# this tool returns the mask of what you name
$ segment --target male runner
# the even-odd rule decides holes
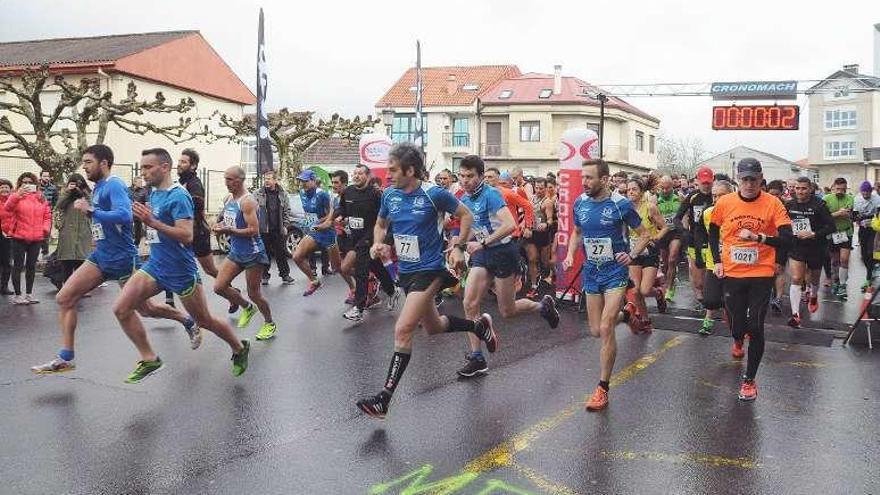
[[[663,283],[666,300],[671,302],[674,298],[676,290],[675,280],[677,275],[678,263],[681,246],[681,232],[675,225],[674,219],[681,205],[681,199],[675,191],[673,180],[669,175],[663,175],[659,181],[660,190],[657,196],[657,205],[666,224],[670,229],[660,240],[657,244],[660,254],[660,271],[664,277]]]
[[[715,324],[714,311],[723,309],[723,296],[722,281],[714,274],[714,259],[711,250],[708,246],[703,249],[703,257],[706,267],[703,289],[703,299],[706,310],[701,327],[698,331],[700,335],[708,336],[713,333]],[[733,186],[728,180],[716,180],[712,188],[713,204],[722,196],[733,192]],[[711,216],[714,206],[708,206],[703,213],[703,222],[708,232]]]
[[[742,357],[743,339],[747,333],[750,337],[747,366],[738,397],[746,402],[757,398],[756,374],[765,348],[764,324],[776,270],[775,249],[787,247],[791,239],[791,222],[782,203],[776,198],[761,191],[760,187],[763,177],[761,163],[753,158],[743,158],[737,165],[737,175],[740,187],[737,194],[728,194],[720,197],[712,212],[709,234],[709,245],[716,263],[714,269],[716,276],[723,279],[723,295],[734,343],[732,354],[738,358]]]
[[[124,287],[113,308],[115,314],[126,334],[135,345],[141,358],[135,369],[125,381],[129,383],[138,383],[163,367],[163,363],[150,344],[142,323],[134,310],[151,297],[165,290],[170,290],[178,295],[183,305],[201,327],[211,331],[228,343],[233,352],[233,376],[239,376],[247,370],[249,345],[247,340],[239,341],[228,323],[210,314],[199,276],[194,254],[191,247],[194,215],[192,199],[181,185],[171,180],[172,159],[165,149],[155,148],[142,151],[141,172],[146,183],[153,188],[148,206],[136,202],[132,207],[133,213],[141,220],[147,229],[145,238],[150,245],[150,257],[146,264],[131,277]]]
[[[229,252],[215,280],[214,292],[231,300],[243,308],[239,321],[239,328],[246,327],[258,308],[264,319],[264,323],[256,335],[256,340],[266,340],[274,338],[278,326],[273,321],[270,306],[261,293],[262,274],[269,268],[269,259],[261,236],[258,214],[259,206],[256,200],[246,189],[244,184],[246,176],[244,169],[238,166],[233,166],[224,171],[224,181],[230,194],[225,201],[222,216],[222,221],[215,224],[213,230],[219,234],[229,235]],[[242,271],[246,272],[247,293],[253,304],[248,303],[231,287],[231,283]]]
[[[553,296],[545,295],[539,303],[526,298],[517,300],[514,279],[519,273],[519,250],[511,235],[516,227],[516,223],[499,191],[484,182],[484,162],[479,156],[470,155],[463,158],[459,165],[459,178],[465,193],[461,201],[471,212],[474,218],[470,238],[457,238],[455,244],[466,241],[470,267],[463,301],[466,318],[474,320],[480,318],[481,302],[489,284],[494,280],[494,289],[502,317],[510,318],[527,313],[539,313],[555,329],[560,321]],[[457,372],[462,378],[486,374],[489,368],[482,352],[481,340],[476,336],[468,334],[470,349],[465,366]]]
[[[786,203],[785,206],[791,221],[791,226],[794,238],[789,254],[791,279],[789,291],[792,314],[788,324],[796,329],[801,326],[800,307],[806,270],[809,270],[808,310],[814,314],[818,308],[818,291],[823,259],[823,254],[826,250],[826,237],[836,230],[835,223],[824,201],[813,194],[810,179],[806,177],[797,177],[794,187],[794,199]]]
[[[75,271],[56,295],[62,338],[62,347],[55,359],[44,364],[32,367],[34,373],[44,374],[69,371],[75,369],[74,337],[77,325],[78,302],[81,298],[106,281],[115,280],[122,284],[126,283],[140,264],[132,235],[132,205],[124,182],[118,177],[111,175],[114,158],[112,150],[107,145],[93,145],[86,148],[82,155],[81,162],[88,179],[95,183],[91,204],[85,199],[76,200],[73,206],[90,217],[92,236],[95,243],[95,249],[86,261]],[[174,308],[145,300],[136,308],[144,316],[171,319],[182,323],[190,338],[192,350],[198,348],[201,343],[201,332],[192,319]]]
[[[406,294],[404,305],[395,324],[395,351],[390,364],[383,389],[380,393],[357,401],[357,407],[366,414],[378,418],[385,418],[391,398],[410,360],[414,330],[419,323],[430,334],[453,332],[470,332],[479,336],[487,345],[489,352],[496,352],[499,343],[489,315],[484,313],[478,320],[469,320],[453,316],[439,315],[433,299],[440,290],[457,282],[445,267],[441,223],[443,212],[451,213],[460,218],[461,238],[470,238],[473,215],[448,191],[420,180],[424,173],[424,160],[420,148],[408,143],[396,144],[389,152],[388,172],[392,185],[384,193],[374,232],[370,255],[375,258],[383,254],[390,255],[391,247],[383,243],[389,224],[393,225],[393,238],[399,262],[400,284]],[[458,269],[464,268],[464,245],[460,243],[449,251],[450,262]]]
[[[582,287],[587,295],[588,328],[591,334],[602,339],[600,355],[600,381],[592,396],[586,403],[586,409],[590,411],[601,410],[607,406],[610,381],[616,355],[616,342],[615,327],[618,321],[628,321],[636,317],[633,303],[628,303],[621,314],[629,279],[627,265],[644,251],[650,240],[647,230],[641,224],[641,219],[628,199],[609,190],[610,179],[608,163],[601,159],[584,161],[582,169],[582,177],[584,192],[575,202],[573,206],[575,229],[568,246],[567,256],[563,263],[563,269],[568,270],[574,263],[575,252],[579,249],[585,249],[585,257],[582,275]],[[631,251],[625,235],[627,227],[636,230],[638,237]]]
[[[319,189],[317,184],[318,178],[313,170],[304,170],[296,179],[301,183],[300,196],[307,219],[309,230],[297,246],[294,256],[294,261],[300,269],[308,278],[310,282],[302,296],[310,296],[323,285],[308,263],[309,256],[318,249],[324,249],[327,253],[334,272],[341,272],[341,259],[337,243],[336,234],[333,224],[333,210],[330,196],[326,191]],[[343,273],[342,276],[351,291],[355,288],[353,280]]]
[[[370,257],[370,249],[373,243],[374,229],[381,204],[382,192],[370,184],[370,168],[364,165],[357,165],[352,173],[352,184],[343,189],[339,198],[339,203],[334,213],[334,218],[342,220],[349,227],[348,241],[351,249],[347,254],[342,266],[353,266],[353,270],[346,270],[354,273],[355,283],[354,306],[342,316],[346,319],[357,322],[362,320],[367,303],[369,273],[373,273],[378,279],[382,289],[387,295],[386,310],[391,311],[395,310],[400,294],[381,260]]]
[[[705,269],[705,263],[702,255],[703,249],[707,247],[708,237],[702,218],[702,213],[706,207],[713,205],[711,191],[715,173],[708,166],[702,166],[697,169],[695,180],[698,185],[697,190],[693,191],[683,200],[674,220],[675,225],[679,230],[684,228],[683,221],[686,217],[689,225],[689,245],[687,249],[689,262],[689,272],[690,280],[697,303],[694,308],[695,312],[703,312],[704,308],[702,302],[703,284]]]
[[[786,249],[776,249],[776,273],[773,292],[770,302],[770,307],[775,315],[782,315],[782,298],[785,291],[787,264],[789,256]],[[766,184],[766,193],[779,199],[784,205],[786,201],[784,197],[785,187],[785,183],[780,180],[773,180]]]
[[[861,288],[863,293],[870,287],[875,265],[875,261],[873,258],[873,251],[876,231],[871,227],[872,220],[880,208],[880,196],[873,189],[871,183],[867,181],[863,181],[859,190],[859,194],[855,196],[854,203],[854,219],[859,223],[858,237],[861,257],[866,270],[865,279]]]
[[[825,195],[824,200],[835,221],[836,227],[830,236],[830,247],[832,274],[832,284],[831,289],[832,293],[844,301],[847,297],[847,288],[849,259],[852,246],[853,228],[852,214],[854,207],[854,197],[847,192],[847,182],[845,178],[839,177],[834,180],[831,193]]]

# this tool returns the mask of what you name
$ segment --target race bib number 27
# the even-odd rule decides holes
[[[611,239],[606,237],[607,238],[584,238],[584,245],[588,261],[596,263],[604,263],[612,261],[614,259]]]

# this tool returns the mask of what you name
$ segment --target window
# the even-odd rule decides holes
[[[474,83],[470,83],[463,85],[462,88],[465,91],[476,91],[479,89],[479,85]]]
[[[540,121],[520,121],[520,142],[540,142]]]
[[[834,109],[834,110],[825,110],[825,123],[824,125],[826,130],[845,129],[851,129],[855,128],[857,124],[856,111],[852,109]]]
[[[391,138],[394,143],[407,142],[413,142],[415,138],[416,127],[415,126],[415,114],[398,114],[394,116],[391,131]],[[424,145],[428,145],[427,116],[423,115],[422,119],[423,141]]]
[[[550,97],[552,93],[552,89],[542,89],[539,94],[539,98],[544,99],[546,99]]]
[[[636,131],[635,134],[635,147],[637,151],[644,151],[644,133],[641,131]]]
[[[453,157],[451,170],[453,174],[453,175],[457,175],[460,167],[460,163],[462,162],[463,158],[461,157]]]
[[[454,118],[453,123],[452,146],[461,147],[466,147],[470,145],[469,140],[469,118]]]
[[[586,123],[586,128],[591,130],[595,132],[598,135],[600,131],[600,127],[598,123]]]
[[[500,94],[499,95],[499,99],[509,99],[512,95],[512,90],[502,90]]]
[[[654,155],[655,151],[655,140],[656,140],[654,135],[649,135],[649,153]]]
[[[825,141],[824,159],[849,158],[856,158],[856,143],[854,139],[850,138],[850,139],[843,140]]]

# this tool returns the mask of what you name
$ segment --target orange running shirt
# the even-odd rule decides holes
[[[753,201],[744,201],[737,193],[727,194],[719,198],[711,214],[711,223],[720,227],[721,257],[725,277],[740,278],[771,277],[775,276],[775,248],[755,241],[747,241],[739,238],[739,232],[745,228],[756,234],[763,234],[769,237],[777,237],[778,227],[792,223],[781,201],[774,196],[763,192]]]

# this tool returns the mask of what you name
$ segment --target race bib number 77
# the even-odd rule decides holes
[[[420,250],[418,237],[414,235],[394,234],[395,250],[399,260],[407,262],[416,262],[420,261]]]

